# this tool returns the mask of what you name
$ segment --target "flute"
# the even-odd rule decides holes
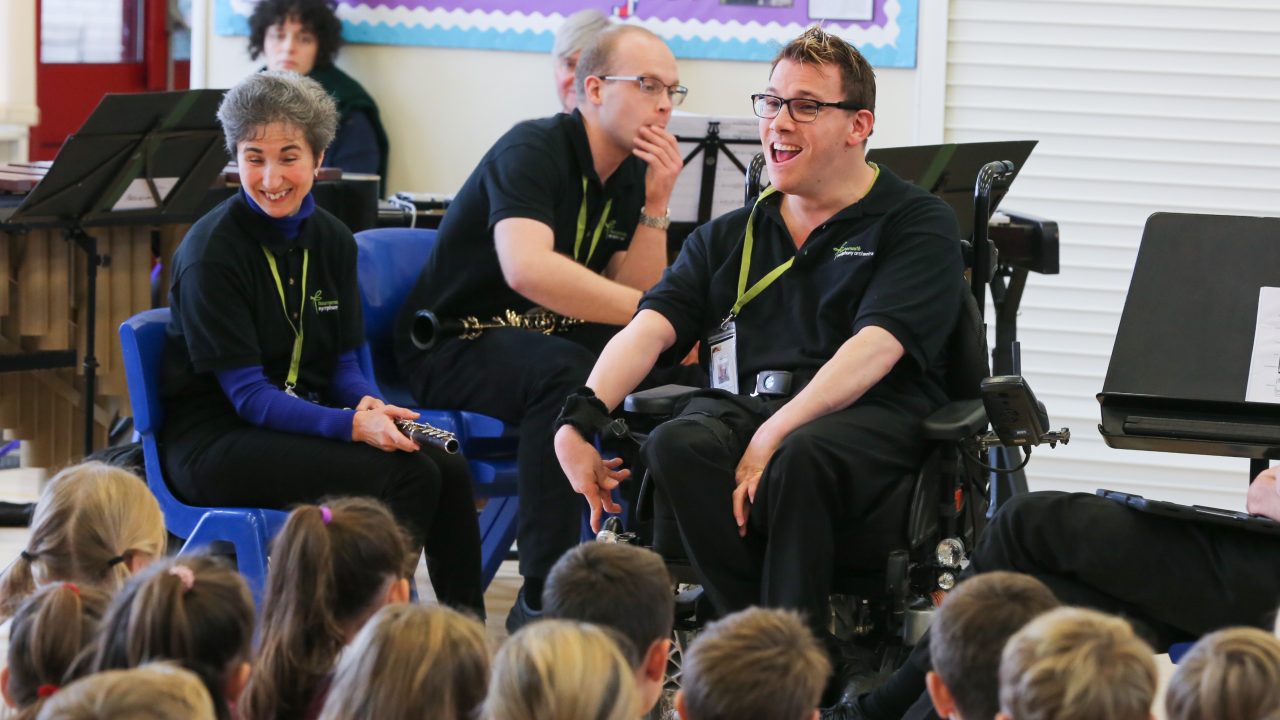
[[[450,454],[456,454],[459,449],[459,444],[454,433],[446,431],[428,424],[405,419],[394,420],[397,428],[409,438],[420,445],[429,444],[440,448]]]

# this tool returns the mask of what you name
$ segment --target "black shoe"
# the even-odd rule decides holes
[[[529,607],[525,600],[524,588],[522,587],[518,593],[515,601],[505,621],[505,626],[509,635],[513,635],[526,624],[542,619],[543,615],[542,610],[535,610]]]

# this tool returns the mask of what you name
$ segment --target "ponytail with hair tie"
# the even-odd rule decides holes
[[[189,566],[176,564],[168,569],[168,573],[178,578],[182,583],[184,594],[192,589],[195,583],[195,576],[193,571]]]
[[[60,690],[59,686],[52,684],[42,684],[37,690],[37,697],[41,699],[45,699],[50,697]]]
[[[37,557],[37,553],[32,553],[25,549],[20,552],[20,557],[29,563],[33,563]]]

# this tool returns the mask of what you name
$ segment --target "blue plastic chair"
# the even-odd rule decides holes
[[[159,383],[170,310],[165,308],[145,311],[126,320],[119,329],[129,394],[133,409],[135,430],[141,437],[145,460],[146,482],[161,507],[167,531],[186,540],[178,554],[187,554],[216,542],[230,543],[234,548],[239,571],[245,579],[259,608],[267,574],[268,551],[271,540],[284,523],[288,513],[274,510],[247,508],[211,508],[186,505],[174,497],[164,479],[158,453],[157,436],[164,419]]]
[[[482,549],[482,575],[484,586],[488,586],[515,540],[517,524],[517,499],[516,438],[514,430],[496,418],[473,412],[452,410],[424,410],[418,407],[405,380],[399,373],[394,350],[394,333],[397,316],[435,246],[436,232],[428,229],[385,228],[367,230],[356,234],[358,249],[358,275],[364,316],[365,344],[359,352],[359,364],[367,379],[377,387],[387,402],[422,412],[421,420],[456,434],[472,473],[477,497],[488,498],[479,518]]]

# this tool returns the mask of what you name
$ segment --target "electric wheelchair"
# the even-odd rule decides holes
[[[1069,431],[1050,432],[1044,410],[1017,375],[1017,347],[994,349],[999,378],[992,378],[983,307],[989,287],[1000,319],[1005,321],[996,336],[1012,342],[1017,333],[1011,327],[1028,269],[1000,261],[986,230],[991,211],[1015,175],[1011,162],[988,163],[979,173],[974,195],[975,220],[972,241],[963,242],[971,292],[963,294],[963,306],[948,341],[949,363],[945,384],[950,401],[927,418],[920,429],[930,446],[919,469],[902,483],[910,498],[898,537],[876,544],[890,549],[869,565],[833,568],[830,631],[840,641],[861,647],[871,658],[872,670],[884,676],[895,669],[929,626],[934,610],[968,564],[967,553],[974,547],[997,500],[1026,489],[1021,466],[1009,467],[1013,448],[1021,445],[1029,460],[1031,444],[1068,442]],[[701,596],[700,580],[685,556],[674,514],[664,506],[647,471],[641,483],[633,519],[653,523],[644,543],[663,556],[678,586],[676,630],[668,670],[668,692],[679,688],[683,650],[713,613]],[[648,432],[671,416],[676,402],[695,388],[667,386],[630,394],[621,407],[633,440],[643,442]],[[1057,224],[1025,216],[1014,216],[1013,224],[1025,228],[1024,244],[1050,245],[1056,266]],[[602,541],[639,542],[636,533],[621,533],[621,522],[611,519],[599,536]],[[748,176],[746,200],[754,203],[763,157],[757,154]],[[989,413],[997,419],[997,432],[988,432]],[[653,717],[667,717],[660,704]]]

